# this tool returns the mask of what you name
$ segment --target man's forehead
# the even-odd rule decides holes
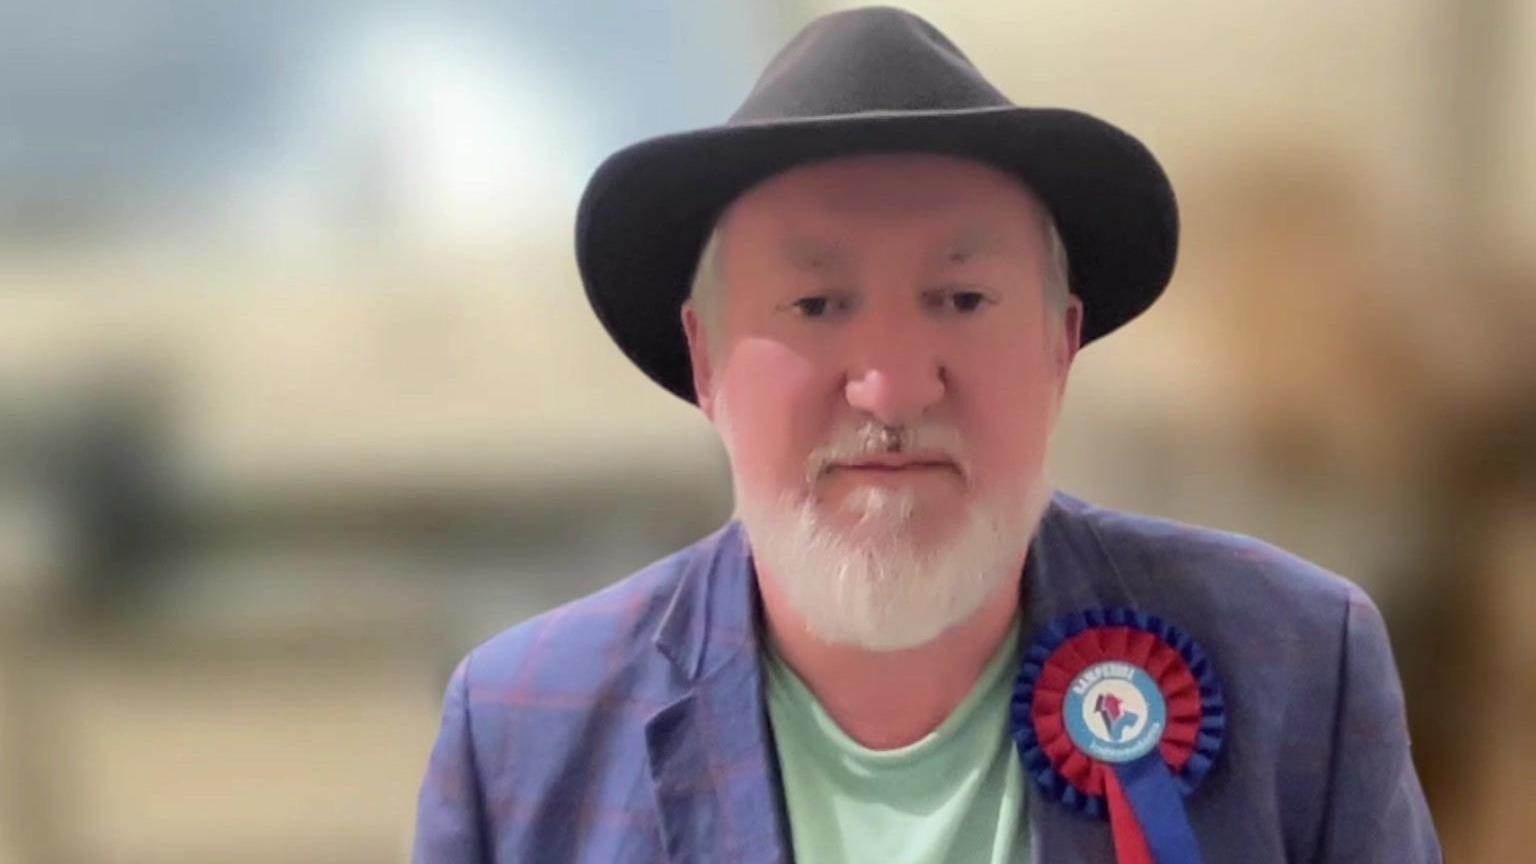
[[[810,272],[837,271],[858,255],[859,250],[847,235],[829,231],[818,231],[806,225],[787,225],[777,238],[776,248],[780,256],[798,269]],[[996,221],[979,221],[972,219],[940,232],[935,232],[926,251],[948,264],[959,265],[1010,248],[1010,232]]]

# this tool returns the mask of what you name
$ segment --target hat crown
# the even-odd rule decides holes
[[[773,58],[741,106],[730,118],[731,125],[770,120],[848,115],[864,112],[946,110],[1011,106],[1011,102],[985,79],[958,48],[927,21],[909,12],[886,7],[873,7],[834,13],[809,23]]]

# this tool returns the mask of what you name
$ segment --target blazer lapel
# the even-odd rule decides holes
[[[675,864],[724,861],[775,864],[789,860],[779,784],[762,694],[757,636],[757,596],[746,543],[739,523],[730,522],[690,565],[657,632],[656,645],[688,683],[686,692],[647,720],[645,736],[652,782],[667,859]]]
[[[1058,493],[1045,514],[1031,548],[1024,575],[1027,616],[1021,637],[1027,647],[1047,624],[1061,615],[1094,607],[1135,604],[1139,592],[1115,566],[1091,525],[1072,511],[1081,503]],[[1063,861],[1078,864],[1113,864],[1116,860],[1109,823],[1075,814],[1059,802],[1044,797],[1032,779],[1028,783],[1028,818],[1030,829],[1031,860],[1045,862]]]

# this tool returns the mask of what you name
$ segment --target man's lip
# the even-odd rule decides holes
[[[957,465],[953,461],[946,459],[871,459],[852,462],[834,463],[829,467],[833,470],[843,469],[892,471],[921,468],[940,468],[955,469]]]

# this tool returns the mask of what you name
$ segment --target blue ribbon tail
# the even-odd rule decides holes
[[[1113,765],[1114,769],[1132,809],[1143,830],[1149,848],[1157,864],[1202,864],[1199,847],[1186,813],[1178,787],[1158,749],[1154,747],[1150,752],[1132,761]]]

